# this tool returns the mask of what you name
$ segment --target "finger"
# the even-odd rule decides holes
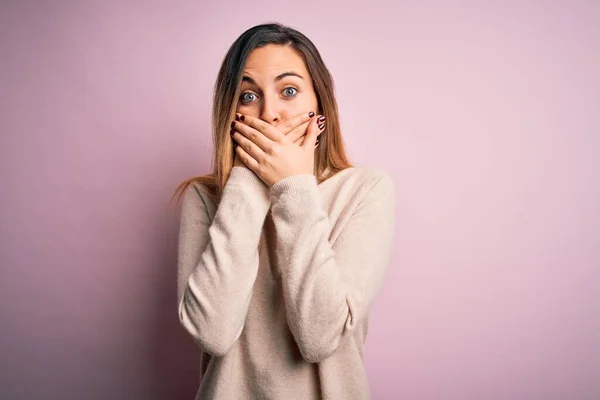
[[[297,127],[293,129],[288,133],[286,135],[286,139],[295,142],[298,138],[302,137],[306,134],[308,126],[309,126],[311,122],[310,120],[305,122]]]
[[[282,121],[274,125],[276,127],[283,133],[288,133],[295,128],[305,123],[315,116],[315,113],[311,111],[311,112],[307,113],[305,112],[297,115],[288,119]]]
[[[264,150],[267,150],[272,141],[279,142],[286,136],[278,129],[265,121],[258,118],[237,113],[239,120],[238,122],[234,121],[236,126],[240,132],[249,138]]]
[[[258,169],[259,164],[258,161],[245,151],[242,146],[237,146],[235,150],[239,159],[249,168],[253,171],[256,172]]]
[[[310,149],[312,151],[315,146],[317,138],[323,131],[325,126],[325,116],[319,116],[318,118],[314,118],[307,130],[306,138],[302,146],[304,148]]]
[[[302,144],[303,144],[306,137],[306,135],[302,135],[302,136],[294,141],[294,144],[296,144],[300,146],[302,146]]]
[[[257,161],[262,162],[265,156],[265,152],[253,142],[235,129],[239,128],[237,127],[232,129],[232,138],[238,145],[236,148],[236,150],[240,148],[247,154]]]
[[[232,129],[231,133],[235,130],[253,143],[260,149],[264,152],[268,150],[273,144],[273,141],[271,140],[262,133],[241,121],[232,121],[231,125]],[[238,144],[242,142],[241,140],[238,140]]]

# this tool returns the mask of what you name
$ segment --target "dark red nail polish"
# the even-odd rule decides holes
[[[319,125],[318,124],[318,128],[321,130],[323,130],[325,126],[325,123],[323,123]]]
[[[235,123],[237,122],[233,121],[231,123],[231,128],[234,128],[235,127]]]
[[[231,129],[230,134],[231,135],[233,136],[235,132],[235,130],[233,129]]]
[[[317,121],[319,123],[320,123],[324,122],[326,118],[324,117],[326,116],[320,116]]]
[[[239,115],[236,114],[235,118],[237,122],[238,120],[239,122]]]
[[[241,121],[244,121],[245,120],[245,116],[243,115],[241,115],[240,118]]]
[[[310,111],[308,115],[310,115],[308,116],[312,118],[315,114],[315,113],[311,111],[311,113]]]
[[[318,139],[315,143],[315,148],[319,143]]]

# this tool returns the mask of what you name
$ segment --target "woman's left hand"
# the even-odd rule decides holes
[[[308,126],[304,142],[300,145],[294,143],[295,139],[280,132],[277,128],[258,118],[245,115],[238,114],[238,121],[232,122],[232,137],[238,144],[236,151],[244,164],[255,173],[266,184],[270,187],[277,182],[290,176],[314,173],[314,156],[315,144],[317,137],[322,131],[318,126],[322,121],[318,121],[320,116],[315,115]]]

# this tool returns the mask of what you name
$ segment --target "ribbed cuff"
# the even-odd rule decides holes
[[[277,182],[270,187],[270,192],[271,196],[277,198],[284,194],[291,195],[296,195],[317,189],[317,178],[312,174],[304,174],[300,175],[292,175]]]
[[[239,166],[234,166],[231,171],[228,181],[233,184],[242,185],[247,185],[257,191],[264,192],[268,192],[269,188],[253,171],[248,168]]]

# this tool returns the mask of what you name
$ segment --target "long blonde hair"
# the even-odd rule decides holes
[[[218,203],[232,168],[235,156],[234,142],[229,133],[231,121],[234,119],[239,95],[239,89],[243,75],[243,68],[247,58],[251,51],[269,44],[273,44],[293,47],[303,58],[311,77],[318,102],[319,112],[326,117],[326,128],[321,134],[315,156],[317,179],[319,183],[342,170],[352,167],[346,154],[341,134],[337,103],[334,93],[334,81],[314,44],[306,36],[294,29],[278,23],[269,23],[255,26],[247,30],[235,40],[229,49],[221,65],[214,89],[212,116],[213,155],[210,174],[189,178],[178,185],[170,201],[177,197],[178,203],[190,184],[198,181],[206,187]]]

